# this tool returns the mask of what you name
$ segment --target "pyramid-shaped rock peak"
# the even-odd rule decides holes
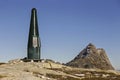
[[[83,49],[74,59],[67,63],[65,64],[68,66],[76,67],[83,68],[96,68],[94,69],[98,68],[96,69],[110,70],[114,70],[114,69],[110,62],[109,58],[108,58],[106,53],[104,49],[102,48],[97,48],[91,43],[90,43],[86,46],[87,47]]]
[[[87,47],[94,47],[95,49],[95,46],[91,43],[89,43]]]

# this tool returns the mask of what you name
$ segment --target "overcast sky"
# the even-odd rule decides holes
[[[29,29],[30,23],[31,9],[35,7],[37,10],[39,28],[39,32],[42,44],[42,48],[41,57],[42,58],[46,59],[47,58],[63,63],[64,62],[65,63],[71,60],[77,55],[78,55],[81,50],[86,47],[89,43],[93,43],[98,48],[104,48],[111,62],[116,69],[120,69],[120,16],[120,0],[0,0],[0,62],[6,62],[12,59],[21,58],[23,58],[27,56],[27,45]]]

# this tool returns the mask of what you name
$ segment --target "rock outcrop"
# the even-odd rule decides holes
[[[51,60],[48,59],[37,62],[32,62],[34,61],[29,62],[25,62],[20,59],[14,59],[16,60],[11,60],[7,63],[5,63],[0,65],[0,80],[89,80],[87,79],[92,80],[120,80],[120,72],[113,70],[107,70],[93,69],[77,68],[75,68],[71,67],[56,63],[55,61]]]
[[[108,58],[106,53],[104,49],[100,48],[96,48],[92,43],[88,44],[88,46],[84,49],[71,61],[65,64],[68,66],[70,66],[82,68],[94,68],[106,70],[114,70],[114,69],[109,60],[109,58]]]

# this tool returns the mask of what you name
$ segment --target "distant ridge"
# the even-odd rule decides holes
[[[91,43],[89,43],[86,48],[83,49],[74,59],[67,63],[65,64],[68,66],[76,67],[83,68],[96,68],[104,70],[114,70],[113,66],[112,65],[109,60],[109,58],[108,58],[106,53],[104,49],[102,48],[96,48],[95,45],[94,45]]]

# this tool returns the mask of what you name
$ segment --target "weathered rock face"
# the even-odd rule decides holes
[[[97,49],[94,45],[90,43],[87,47],[80,52],[74,59],[66,64],[68,66],[70,66],[82,68],[96,68],[106,70],[114,70],[114,69],[109,60],[104,49],[100,48]]]

